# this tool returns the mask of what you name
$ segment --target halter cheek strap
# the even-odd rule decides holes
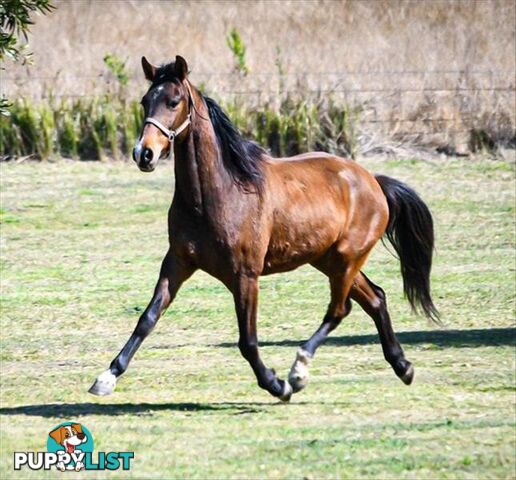
[[[173,143],[174,139],[190,125],[191,121],[191,117],[190,112],[186,119],[177,129],[173,130],[166,128],[162,123],[155,119],[151,117],[147,117],[144,121],[144,125],[150,123],[157,127],[167,138],[170,144],[169,152],[169,156],[172,156],[173,147]]]

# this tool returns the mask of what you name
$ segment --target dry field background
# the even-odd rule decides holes
[[[248,103],[263,105],[288,94],[304,98],[332,97],[360,110],[360,129],[374,141],[388,138],[434,145],[450,145],[460,151],[467,149],[472,129],[485,130],[491,137],[504,143],[514,141],[515,110],[515,5],[514,1],[228,1],[168,2],[146,1],[56,1],[57,11],[46,17],[38,17],[29,40],[36,64],[30,68],[15,66],[2,73],[1,91],[11,97],[27,95],[36,98],[49,95],[80,96],[105,92],[113,81],[103,63],[104,54],[112,53],[126,60],[131,79],[129,92],[140,95],[145,86],[138,61],[143,54],[156,63],[173,59],[178,52],[189,60],[193,84],[202,84],[208,92],[224,99],[236,97]],[[239,31],[246,46],[250,72],[245,78],[235,73],[232,54],[226,44],[226,35],[233,26]]]

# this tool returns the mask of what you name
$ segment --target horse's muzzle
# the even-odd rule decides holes
[[[149,172],[154,170],[157,162],[157,157],[156,159],[152,149],[147,147],[143,147],[139,142],[133,149],[133,159],[141,170],[145,172]]]

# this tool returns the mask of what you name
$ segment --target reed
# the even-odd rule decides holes
[[[0,157],[7,158],[23,155],[33,155],[43,160],[57,156],[79,159],[95,160],[118,159],[129,156],[142,125],[143,113],[139,102],[126,100],[116,95],[104,95],[99,97],[59,100],[51,96],[38,104],[27,98],[15,101],[10,109],[11,116],[0,118]],[[267,148],[274,156],[287,156],[311,150],[321,150],[353,157],[356,152],[356,131],[360,116],[353,112],[345,105],[339,105],[331,101],[310,101],[287,96],[279,105],[266,104],[263,108],[254,107],[237,100],[221,102],[232,120],[244,134]]]

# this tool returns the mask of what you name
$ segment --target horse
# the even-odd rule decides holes
[[[168,214],[169,244],[151,300],[127,342],[105,372],[99,375],[89,391],[97,395],[110,395],[135,353],[174,299],[182,284],[199,268],[221,281],[233,295],[239,331],[238,348],[254,372],[259,387],[285,402],[308,385],[310,365],[318,348],[351,310],[351,299],[359,304],[375,323],[385,358],[399,378],[409,386],[413,381],[414,371],[394,333],[387,307],[385,292],[368,278],[362,269],[372,249],[384,235],[390,242],[400,259],[404,293],[413,309],[438,322],[439,315],[431,297],[430,276],[434,243],[433,221],[429,209],[413,189],[395,179],[370,173],[355,161],[318,151],[287,158],[273,158],[259,145],[244,138],[217,103],[203,94],[189,82],[187,60],[177,55],[174,62],[155,67],[142,56],[142,69],[150,85],[141,102],[145,117],[141,133],[133,151],[133,159],[142,172],[153,172],[161,158],[174,155],[175,190]],[[258,345],[257,322],[259,276],[294,270],[303,264],[310,264],[329,278],[330,302],[319,328],[298,350],[287,380],[280,379],[261,359]]]

